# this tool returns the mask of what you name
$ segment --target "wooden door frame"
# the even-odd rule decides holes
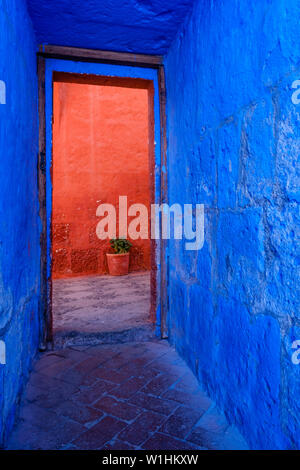
[[[47,274],[47,222],[46,199],[46,123],[45,100],[45,85],[46,59],[59,59],[86,62],[90,62],[150,68],[156,69],[158,79],[160,111],[161,164],[160,179],[160,204],[168,203],[167,141],[166,128],[166,92],[163,56],[125,53],[50,45],[40,45],[37,55],[38,90],[39,138],[38,171],[39,205],[39,213],[42,227],[40,239],[41,257],[41,263],[40,267],[41,273],[40,315],[41,325],[41,349],[46,349],[48,344],[53,341],[52,328],[52,283]],[[168,337],[167,319],[168,305],[168,269],[167,240],[161,239],[159,244],[160,250],[160,284],[159,288],[160,304],[160,332],[163,339]]]

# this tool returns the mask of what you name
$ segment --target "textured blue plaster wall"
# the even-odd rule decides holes
[[[90,0],[86,1],[78,0],[28,0],[29,11],[33,19],[37,38],[39,43],[108,50],[153,54],[162,54],[166,52],[187,12],[189,11],[194,0],[130,0]]]
[[[35,39],[24,0],[0,0],[0,79],[6,83],[6,105],[0,104],[0,292],[0,340],[5,341],[7,350],[6,365],[0,365],[0,446],[12,427],[16,412],[19,394],[27,378],[33,357],[38,347],[39,332],[38,309],[39,283],[39,239],[37,177],[37,149],[38,135],[36,58],[35,53],[36,48]]]
[[[296,0],[262,0],[256,3],[245,0],[198,0],[166,57],[168,129],[169,189],[170,202],[205,203],[205,244],[200,252],[186,252],[182,242],[171,242],[169,247],[170,267],[170,304],[169,321],[171,340],[189,363],[211,395],[226,412],[229,420],[237,425],[253,448],[279,448],[300,447],[300,365],[291,364],[292,342],[300,338],[299,291],[299,171],[298,160],[300,149],[300,107],[291,102],[293,80],[300,79],[300,51],[299,30],[300,2]]]

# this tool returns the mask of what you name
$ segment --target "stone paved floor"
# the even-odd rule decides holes
[[[213,402],[201,391],[196,380],[185,364],[166,341],[157,341],[150,342],[71,348],[44,353],[36,362],[22,401],[19,420],[7,446],[8,449],[78,449],[137,450],[242,449],[248,448],[237,431],[228,425],[223,415],[219,414]]]
[[[141,273],[132,273],[127,276],[116,277],[108,276],[88,276],[53,280],[53,294],[52,298],[54,334],[58,344],[65,344],[66,339],[74,345],[74,338],[81,339],[86,343],[87,338],[95,338],[95,334],[121,332],[135,329],[150,325],[149,319],[150,309],[150,272]]]

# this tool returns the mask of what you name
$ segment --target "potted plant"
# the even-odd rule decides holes
[[[110,241],[111,248],[114,250],[114,253],[106,253],[107,258],[109,274],[113,276],[119,276],[128,274],[129,268],[129,252],[132,245],[127,239],[114,239]]]

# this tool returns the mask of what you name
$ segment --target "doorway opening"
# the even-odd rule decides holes
[[[54,339],[57,344],[67,344],[98,341],[105,335],[114,335],[117,339],[135,332],[149,331],[155,319],[156,301],[156,244],[150,237],[150,222],[151,206],[155,201],[154,110],[154,89],[152,81],[136,78],[121,78],[54,72],[53,79],[52,160],[51,273],[52,293],[52,324]],[[128,276],[109,276],[106,254],[112,252],[109,240],[98,239],[97,228],[99,221],[97,210],[100,205],[111,204],[116,210],[116,235],[119,236],[120,198],[127,197],[127,208],[134,204],[143,204],[148,210],[149,235],[148,239],[128,239],[132,243]],[[134,217],[128,216],[128,223]]]

